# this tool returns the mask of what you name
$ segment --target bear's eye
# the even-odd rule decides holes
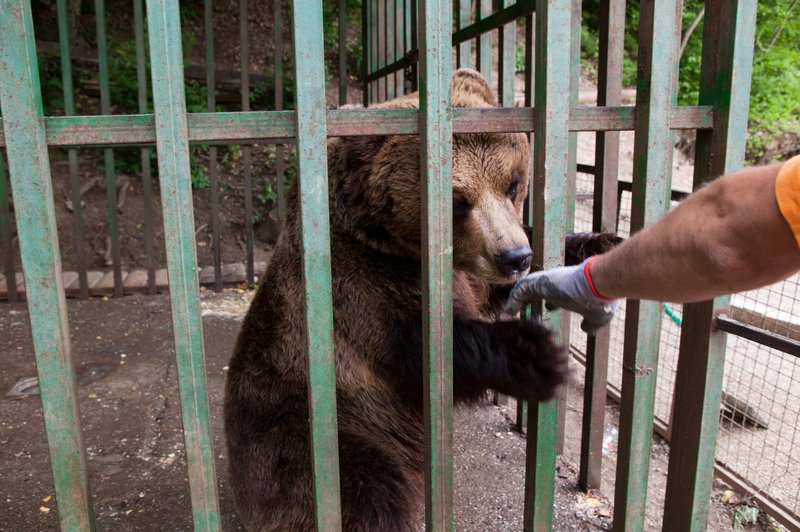
[[[512,180],[510,184],[509,188],[507,192],[507,196],[514,202],[516,198],[519,191],[519,187],[521,179],[518,172],[514,171],[512,175]]]
[[[453,205],[453,218],[462,218],[468,215],[472,207],[469,201],[461,194],[455,191],[453,194],[452,207]]]

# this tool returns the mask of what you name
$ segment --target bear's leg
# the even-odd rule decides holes
[[[339,432],[341,498],[342,506],[342,530],[361,532],[383,531],[392,532],[411,532],[417,530],[420,523],[420,507],[422,480],[422,470],[400,465],[400,460],[391,458],[392,450],[380,448],[385,444],[378,444],[363,436],[348,434]]]

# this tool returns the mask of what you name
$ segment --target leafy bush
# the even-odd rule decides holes
[[[797,45],[800,40],[800,2],[783,0],[760,0],[758,10],[750,102],[747,153],[749,163],[758,163],[784,158],[800,151],[800,50]],[[694,106],[698,102],[702,47],[703,22],[702,18],[688,41],[680,62],[678,90],[678,104]],[[627,4],[623,84],[631,86],[636,84],[637,35],[640,0],[629,0]],[[583,22],[585,27],[582,49],[583,58],[596,62],[598,50],[597,45],[599,0],[583,0]],[[704,4],[703,0],[684,0],[682,22],[684,36]]]

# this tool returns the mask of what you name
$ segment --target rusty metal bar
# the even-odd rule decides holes
[[[343,105],[347,103],[347,59],[346,54],[347,50],[346,43],[346,27],[347,21],[346,4],[345,0],[338,0],[338,52],[339,70],[338,74],[339,88],[339,105]]]
[[[47,144],[53,147],[86,146],[132,146],[151,145],[155,143],[155,124],[153,114],[134,115],[55,117],[45,118]],[[292,111],[251,111],[245,112],[191,113],[187,115],[190,143],[235,144],[245,142],[260,142],[282,139],[293,142],[296,132],[296,120]],[[419,135],[418,111],[411,109],[329,110],[326,114],[329,136],[406,135]],[[483,132],[534,132],[534,120],[528,108],[484,108],[480,109],[454,109],[454,133]],[[569,131],[621,131],[634,129],[635,112],[633,107],[596,107],[578,106],[570,110]],[[678,106],[671,109],[668,129],[711,129],[713,125],[713,106]],[[0,128],[0,148],[5,147],[5,136]],[[276,107],[283,106],[276,96]]]
[[[495,13],[491,13],[491,4],[481,10],[483,14],[476,17],[476,22],[468,26],[453,33],[452,38],[452,42],[454,46],[475,38],[526,15],[532,13],[535,9],[535,0],[519,0],[519,1]]]
[[[275,111],[281,111],[283,107],[283,65],[284,53],[283,49],[282,10],[282,0],[274,0],[275,39],[274,48],[274,85],[275,89],[274,104]],[[278,227],[281,232],[283,229],[286,209],[285,178],[285,164],[286,148],[280,144],[276,148],[276,194]],[[294,113],[284,113],[288,116],[294,117]]]
[[[747,337],[758,333],[755,329],[721,316],[716,321],[717,328],[712,327],[715,313],[729,306],[730,298],[724,297],[715,300],[685,305],[674,394],[670,459],[665,503],[664,528],[697,531],[706,530],[719,420],[719,409],[724,373],[726,346],[725,329]],[[708,0],[705,5],[706,12],[700,80],[700,102],[716,106],[714,132],[698,132],[694,181],[695,189],[718,176],[736,171],[744,165],[744,156],[757,11],[757,0]],[[780,337],[764,332],[758,335],[764,345],[790,347]],[[794,355],[800,357],[800,343],[795,342]]]
[[[26,0],[2,0],[0,6],[0,100],[8,130],[7,152],[23,271],[26,279],[26,292],[40,392],[60,525],[63,530],[95,530],[94,515],[77,398],[75,369],[73,363],[61,267],[52,184],[44,127],[41,93],[30,3]]]
[[[499,48],[498,55],[499,59],[498,64],[498,86],[499,102],[502,107],[513,107],[515,102],[515,64],[516,42],[516,20],[512,21],[499,27],[499,36],[498,40]],[[507,8],[511,6],[513,0],[501,0],[503,7]]]
[[[10,196],[10,192],[6,175],[6,168],[5,155],[4,151],[0,150],[0,243],[2,244],[4,273],[6,280],[6,287],[9,302],[18,302],[18,296],[15,278],[15,263],[13,254],[12,237],[12,233],[9,202]]]
[[[151,159],[150,161],[151,148],[143,147],[140,151],[140,156],[142,172],[144,227],[144,233],[148,279],[147,293],[151,295],[156,293],[157,289],[156,282],[156,263],[154,237],[152,178]],[[145,48],[143,0],[134,0],[134,19],[137,63],[138,109],[139,113],[144,114],[149,113],[148,94],[148,85]]]
[[[496,29],[499,25],[494,25],[490,26],[488,22],[484,22],[484,26],[486,30],[481,32],[476,38],[476,61],[478,69],[486,79],[490,86],[492,85],[492,41],[493,37],[490,32]],[[490,16],[492,12],[492,0],[476,0],[475,4],[476,14],[476,23],[480,23],[484,19]]]
[[[147,0],[146,6],[157,142],[160,187],[169,281],[176,363],[194,529],[201,531],[216,531],[220,529],[220,517],[206,378],[201,314],[200,310],[190,169],[179,8],[177,0]]]
[[[472,68],[471,48],[472,46],[468,39],[458,44],[457,49],[457,68]],[[458,16],[457,29],[462,30],[469,26],[471,22],[471,0],[457,0],[459,18]]]
[[[756,342],[769,348],[781,351],[792,356],[800,358],[800,341],[745,323],[733,319],[725,315],[719,315],[713,322],[714,327],[718,330],[732,334]]]
[[[390,6],[390,0],[383,0],[385,8],[385,34],[386,44],[384,66],[395,60],[395,41],[394,30],[395,24],[394,15],[395,13],[394,6]],[[396,72],[387,74],[386,81],[386,89],[387,99],[391,100],[395,98],[396,94],[395,76]]]
[[[533,190],[531,205],[535,241],[534,260],[546,269],[563,265],[567,185],[564,178],[568,173],[568,158],[570,95],[571,20],[572,3],[561,0],[536,0],[535,90],[534,94],[536,129],[533,146]],[[552,530],[555,483],[556,438],[558,401],[554,400],[528,408],[528,425],[524,531]],[[551,311],[541,308],[543,318],[553,330],[560,331],[561,311]]]
[[[336,383],[334,367],[334,343],[332,305],[330,230],[327,164],[322,0],[294,0],[292,4],[298,132],[298,162],[299,170],[298,187],[301,243],[302,251],[304,322],[308,365],[308,402],[313,471],[316,529],[321,532],[341,530],[341,518],[338,434],[336,412]]]
[[[586,364],[579,479],[579,487],[585,491],[600,488],[602,476],[602,442],[604,434],[606,385],[607,381],[610,340],[610,327],[605,327],[587,338]],[[598,107],[620,106],[622,83],[622,65],[624,46],[625,0],[602,0],[599,14]],[[598,232],[607,231],[616,232],[617,188],[619,157],[619,132],[599,132],[596,134],[593,203],[593,230]]]
[[[421,167],[422,288],[423,354],[426,491],[426,530],[431,531],[453,530],[453,336],[452,290],[453,262],[452,233],[452,102],[451,85],[452,55],[450,36],[452,29],[452,0],[420,0],[420,132]]]
[[[253,207],[252,172],[251,146],[246,144],[243,149],[245,220],[244,219],[246,251],[246,281],[249,285],[253,285],[255,281],[254,250]],[[248,7],[247,0],[240,0],[239,5],[240,38],[241,84],[242,112],[250,111],[250,79],[249,75],[250,59],[250,50],[248,20]]]
[[[370,22],[369,26],[370,34],[370,55],[369,70],[372,72],[379,70],[378,53],[379,55],[378,18],[379,4],[380,0],[363,0],[369,2],[369,6]],[[370,104],[380,102],[380,78],[376,78],[371,82],[370,95]]]
[[[405,25],[405,17],[403,9],[403,0],[393,0],[395,8],[395,55],[392,61],[396,61],[405,54],[404,42],[405,32],[404,23]],[[402,96],[404,93],[404,72],[399,71],[395,73],[396,92],[397,96]]]
[[[386,66],[387,50],[386,17],[387,0],[376,0],[377,24],[374,29],[377,35],[377,58],[376,69],[380,69]],[[377,80],[378,88],[377,87],[378,101],[385,101],[387,98],[387,78],[383,76]]]
[[[641,4],[640,13],[636,119],[631,230],[636,232],[658,220],[667,211],[670,186],[672,141],[669,126],[669,110],[672,102],[676,8],[675,0],[655,0]],[[615,509],[614,530],[639,531],[643,529],[646,504],[657,364],[661,326],[661,308],[658,302],[628,300],[626,309],[625,342],[623,355],[622,400],[619,435],[619,452],[615,490]]]
[[[369,76],[370,72],[369,63],[371,41],[370,43],[369,7],[370,3],[369,0],[363,0],[361,3],[361,28],[362,50],[362,66],[361,70],[362,94],[362,106],[367,108],[370,102],[370,83]]]
[[[114,154],[112,148],[104,149],[105,180],[107,204],[108,227],[110,243],[114,283],[114,297],[122,297],[123,291],[117,208],[117,191]],[[100,89],[101,111],[102,115],[110,115],[111,105],[106,31],[105,8],[105,0],[95,0],[95,10],[98,56],[98,71]]]
[[[209,172],[211,207],[212,249],[214,273],[214,280],[213,289],[217,292],[222,291],[222,271],[220,214],[219,197],[218,152],[217,146],[213,145],[209,147]],[[215,113],[215,90],[216,85],[215,77],[213,13],[213,0],[204,0],[204,33],[206,76],[207,107],[209,113]]]
[[[77,149],[69,149],[68,158],[73,218],[73,229],[75,260],[78,271],[79,291],[79,298],[84,299],[88,298],[88,290],[87,269],[85,251],[84,222],[82,212],[81,190]],[[64,102],[64,110],[66,115],[75,115],[74,93],[71,66],[71,53],[69,41],[68,12],[66,0],[57,0],[57,9],[59,44]]]

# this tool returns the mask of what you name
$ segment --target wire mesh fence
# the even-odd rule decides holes
[[[776,512],[796,519],[800,513],[800,359],[751,340],[728,334],[720,424],[716,453],[717,469],[727,481],[732,479],[750,495],[759,495],[769,501],[768,513]],[[737,320],[787,338],[800,339],[800,276],[796,275],[779,283],[733,296],[730,313]],[[655,421],[660,433],[669,439],[681,328],[682,305],[666,303],[663,308],[655,407]],[[625,315],[624,301],[611,326],[609,357],[608,386],[615,396],[621,390]],[[593,175],[578,172],[576,183],[577,201],[575,213],[575,231],[592,230]],[[631,200],[630,191],[619,192],[618,231],[621,236],[629,236]],[[580,354],[586,353],[586,335],[580,330],[578,320],[573,320],[570,341],[573,349]],[[683,175],[677,175],[676,186],[687,192],[687,181]],[[589,135],[581,143],[587,145]]]

